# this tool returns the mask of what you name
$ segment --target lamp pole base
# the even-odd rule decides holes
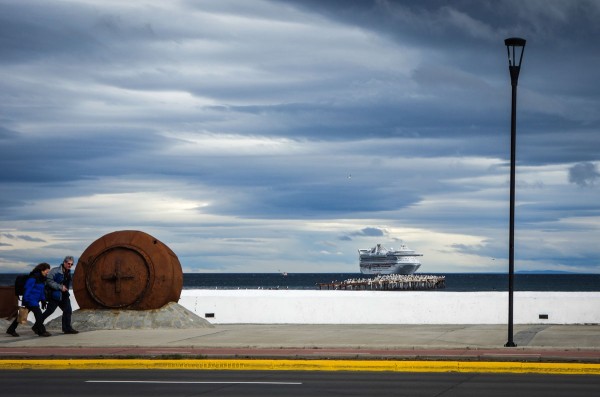
[[[517,347],[517,346],[513,341],[509,341],[503,346],[508,347]]]

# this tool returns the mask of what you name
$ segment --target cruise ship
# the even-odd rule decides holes
[[[387,249],[380,244],[370,249],[359,249],[359,260],[361,273],[374,275],[385,274],[413,274],[421,265],[419,258],[422,254],[417,253],[403,245],[398,249]]]

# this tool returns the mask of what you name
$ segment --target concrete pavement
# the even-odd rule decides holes
[[[38,337],[26,325],[19,326],[20,338],[3,334],[0,338],[0,359],[36,357],[61,357],[84,358],[97,357],[126,358],[136,357],[155,358],[176,357],[229,358],[326,359],[393,360],[436,360],[600,363],[600,325],[519,325],[514,327],[514,341],[519,346],[512,348],[503,347],[507,340],[507,326],[502,325],[326,325],[231,324],[179,329],[160,328],[156,329],[119,329],[83,331],[75,335],[66,335],[54,326],[49,326],[52,337]],[[0,326],[7,328],[10,322],[0,319]]]
[[[176,303],[171,303],[160,309],[149,311],[111,310],[77,310],[73,312],[72,324],[79,334],[62,334],[60,316],[45,324],[52,337],[39,337],[30,330],[31,324],[18,326],[17,331],[21,336],[15,337],[5,334],[0,339],[0,369],[47,369],[70,368],[93,369],[137,369],[272,370],[364,371],[479,372],[523,372],[600,375],[600,325],[515,325],[513,340],[519,346],[510,348],[503,347],[508,338],[506,325],[290,324],[212,324]],[[10,322],[0,319],[0,325],[6,330]]]

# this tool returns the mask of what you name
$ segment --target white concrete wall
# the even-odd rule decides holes
[[[387,291],[258,290],[183,290],[179,303],[214,324],[241,323],[302,324],[507,324],[508,314],[508,292]],[[514,324],[600,324],[600,292],[514,292]],[[540,319],[540,314],[547,315],[549,319]],[[207,313],[213,313],[215,317],[207,317]]]
[[[383,291],[285,290],[205,290],[183,290],[178,303],[214,324],[254,323],[259,324],[506,324],[508,316],[508,292]],[[600,324],[600,292],[514,292],[513,324]],[[63,314],[58,308],[50,320]],[[72,305],[74,310],[79,308],[72,294]],[[540,314],[547,315],[549,319],[539,319]],[[211,312],[215,317],[207,317]],[[30,313],[30,322],[34,320]]]

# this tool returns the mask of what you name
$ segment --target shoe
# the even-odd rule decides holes
[[[40,331],[39,330],[36,326],[35,326],[31,327],[31,328],[34,333],[39,335]]]
[[[19,337],[20,335],[15,331],[9,331],[7,330],[6,332],[7,334],[12,336],[15,337]]]
[[[52,335],[49,332],[45,331],[40,333],[39,332],[38,336],[48,337]]]
[[[65,331],[64,330],[64,334],[78,334],[79,332],[79,331],[72,329],[71,330]]]

